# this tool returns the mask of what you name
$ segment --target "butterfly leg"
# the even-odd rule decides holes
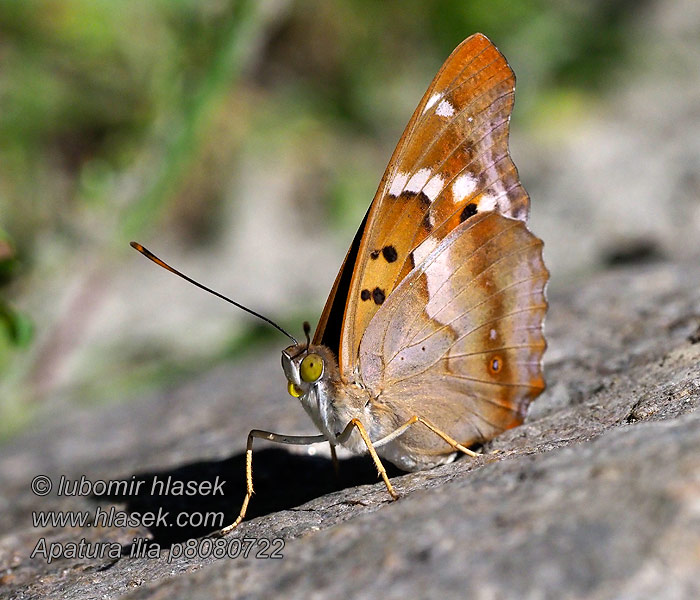
[[[348,424],[340,435],[336,436],[340,444],[348,440],[352,432],[353,428],[357,429],[365,444],[374,462],[378,472],[385,484],[389,493],[396,500],[399,496],[393,487],[389,480],[385,469],[363,425],[357,418],[353,418]]]
[[[374,443],[375,447],[379,447],[389,442],[403,434],[404,432],[416,423],[421,423],[456,450],[460,451],[469,456],[475,457],[479,454],[467,448],[442,431],[427,420],[421,417],[414,415],[408,421],[386,436]]]
[[[229,533],[238,526],[245,516],[249,502],[254,492],[253,488],[252,473],[252,459],[253,439],[258,438],[283,444],[298,445],[309,445],[327,440],[324,435],[307,436],[293,436],[278,434],[262,430],[251,430],[248,435],[246,450],[246,494],[238,516],[233,523],[221,529],[219,535],[225,535]]]
[[[331,457],[336,480],[339,480],[340,476],[339,464],[335,447],[335,445],[329,442]]]

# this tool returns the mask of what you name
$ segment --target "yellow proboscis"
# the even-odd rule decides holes
[[[294,383],[290,381],[288,384],[287,389],[289,394],[294,397],[298,398],[303,394],[303,390],[295,384]]]

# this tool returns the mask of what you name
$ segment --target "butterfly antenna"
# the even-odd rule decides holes
[[[304,321],[303,325],[303,329],[305,334],[307,343],[306,352],[308,353],[309,348],[310,344],[310,329],[311,329],[310,325],[308,321]]]
[[[139,243],[132,241],[130,245],[147,258],[168,271],[184,279],[190,283],[226,301],[271,325],[288,337],[297,345],[297,340],[280,326],[268,318],[221,294],[203,285],[175,269],[163,261]]]

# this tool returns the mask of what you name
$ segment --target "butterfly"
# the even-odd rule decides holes
[[[523,422],[528,406],[545,388],[541,362],[546,345],[542,324],[547,308],[545,289],[549,275],[542,258],[542,241],[528,230],[529,199],[508,152],[509,121],[513,105],[515,78],[505,58],[483,34],[474,34],[460,44],[441,67],[413,114],[393,154],[375,196],[343,262],[313,336],[305,323],[306,341],[300,343],[272,322],[295,342],[281,353],[288,392],[297,398],[321,433],[313,436],[289,436],[254,429],[247,438],[247,491],[237,520],[220,532],[226,534],[243,520],[252,494],[252,448],[255,437],[294,445],[329,441],[334,460],[338,444],[355,452],[369,452],[392,498],[397,496],[382,463],[382,458],[409,472],[451,462],[458,452],[475,455],[469,447],[486,441]],[[175,270],[151,255],[162,267]]]

